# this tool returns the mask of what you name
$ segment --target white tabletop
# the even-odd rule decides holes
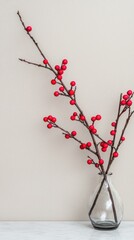
[[[118,229],[114,230],[105,231],[99,230],[95,230],[88,221],[10,221],[12,222],[6,221],[1,221],[0,224],[0,240],[97,240],[95,239],[102,240],[134,240],[134,222],[122,222],[119,227]]]

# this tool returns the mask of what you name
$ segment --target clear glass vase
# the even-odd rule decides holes
[[[92,224],[94,228],[101,229],[116,229],[119,225],[122,219],[123,215],[123,205],[120,197],[118,193],[112,184],[111,179],[112,173],[105,175],[99,174],[100,176],[99,183],[94,193],[91,198],[90,203],[89,217]]]

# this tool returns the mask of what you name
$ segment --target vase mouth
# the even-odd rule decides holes
[[[108,172],[110,173],[105,174],[106,176],[110,176],[114,174],[112,172]],[[104,174],[101,172],[99,172],[98,175],[103,176]]]

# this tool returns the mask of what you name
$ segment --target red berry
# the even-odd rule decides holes
[[[47,116],[46,118],[45,116],[43,119],[44,122],[47,122],[48,120]]]
[[[97,163],[95,163],[95,167],[98,168],[99,168],[99,164]]]
[[[94,125],[91,125],[88,127],[91,132],[94,128]]]
[[[73,114],[70,118],[71,120],[75,120],[75,116]]]
[[[121,100],[121,105],[126,105],[126,101],[125,100]]]
[[[127,93],[129,96],[132,95],[133,91],[132,93],[132,90],[128,90]]]
[[[28,32],[32,31],[32,27],[31,26],[27,26],[26,29],[27,33]]]
[[[127,106],[131,106],[132,105],[132,101],[130,100],[129,99],[126,103]]]
[[[75,91],[74,93],[74,90],[69,90],[68,93],[70,96],[74,95]]]
[[[110,133],[110,134],[114,136],[116,133],[116,131],[115,130],[111,130]]]
[[[52,79],[51,82],[52,85],[55,85],[56,84],[56,80],[54,79]]]
[[[55,91],[54,94],[54,96],[57,96],[55,97],[59,96],[59,92],[57,91]]]
[[[52,124],[48,123],[50,124],[47,124],[47,128],[51,129],[52,128]]]
[[[100,145],[102,148],[104,146],[104,142],[101,142]]]
[[[61,63],[66,65],[68,62],[68,60],[67,59],[63,59],[62,61],[63,62]]]
[[[113,158],[114,156],[115,158],[118,157],[119,153],[118,155],[118,152],[114,152],[113,154]]]
[[[57,75],[57,79],[60,80],[62,80],[62,76],[61,75]]]
[[[112,145],[113,141],[111,140],[109,140],[107,141],[108,145]]]
[[[87,142],[86,145],[87,147],[91,147],[92,143],[91,142]]]
[[[103,145],[104,148],[107,148],[108,146],[108,144],[104,142]]]
[[[55,70],[58,70],[56,71],[60,70],[60,66],[59,65],[55,65]]]
[[[62,65],[61,68],[62,70],[66,70],[67,68],[67,66],[66,65]]]
[[[97,128],[96,130],[95,128],[90,131],[94,134],[98,133],[97,132]]]
[[[101,148],[102,152],[106,152],[107,150],[108,149],[103,147]]]
[[[65,138],[68,139],[70,138],[70,135],[69,134],[65,134]]]
[[[77,132],[76,131],[72,131],[71,134],[72,136],[76,136]]]
[[[59,91],[64,92],[64,90],[65,90],[63,86],[62,85],[59,89]]]
[[[54,124],[57,120],[54,116],[51,121],[52,121]]]
[[[129,96],[125,94],[124,96],[123,94],[123,99],[126,100],[130,97]]]
[[[85,121],[85,116],[84,115],[80,115],[80,119],[81,121]]]
[[[125,137],[123,135],[121,138],[121,141],[125,141]]]
[[[73,116],[77,116],[77,112],[75,112],[74,111]]]
[[[114,128],[116,126],[116,122],[112,122],[111,124]]]
[[[103,159],[99,159],[99,165],[103,165],[104,164],[104,160]]]
[[[101,118],[101,115],[96,115],[95,119],[96,117],[96,120],[101,120],[102,116]]]
[[[87,162],[87,164],[91,165],[93,162],[91,159],[88,159]]]
[[[80,146],[80,150],[81,148],[82,150],[86,148],[86,144],[84,143],[83,142]]]
[[[91,120],[94,122],[96,119],[96,117],[94,116],[90,118],[92,119]]]
[[[52,121],[53,118],[50,114],[48,117],[48,120]]]
[[[70,99],[70,104],[73,105],[77,104],[76,103],[76,101],[72,99],[71,101]]]
[[[62,75],[63,74],[63,70],[59,70],[58,73],[60,75]]]
[[[46,59],[44,59],[43,62],[46,66],[48,64],[48,60]]]
[[[76,84],[76,82],[75,81],[71,81],[70,84],[71,86],[75,86]]]

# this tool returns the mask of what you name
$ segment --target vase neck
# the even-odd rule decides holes
[[[107,175],[106,173],[106,180],[104,181],[108,181],[110,184],[111,182],[112,173],[108,173]],[[104,178],[104,175],[100,173],[99,172],[99,174],[100,178],[99,178],[101,182]]]

